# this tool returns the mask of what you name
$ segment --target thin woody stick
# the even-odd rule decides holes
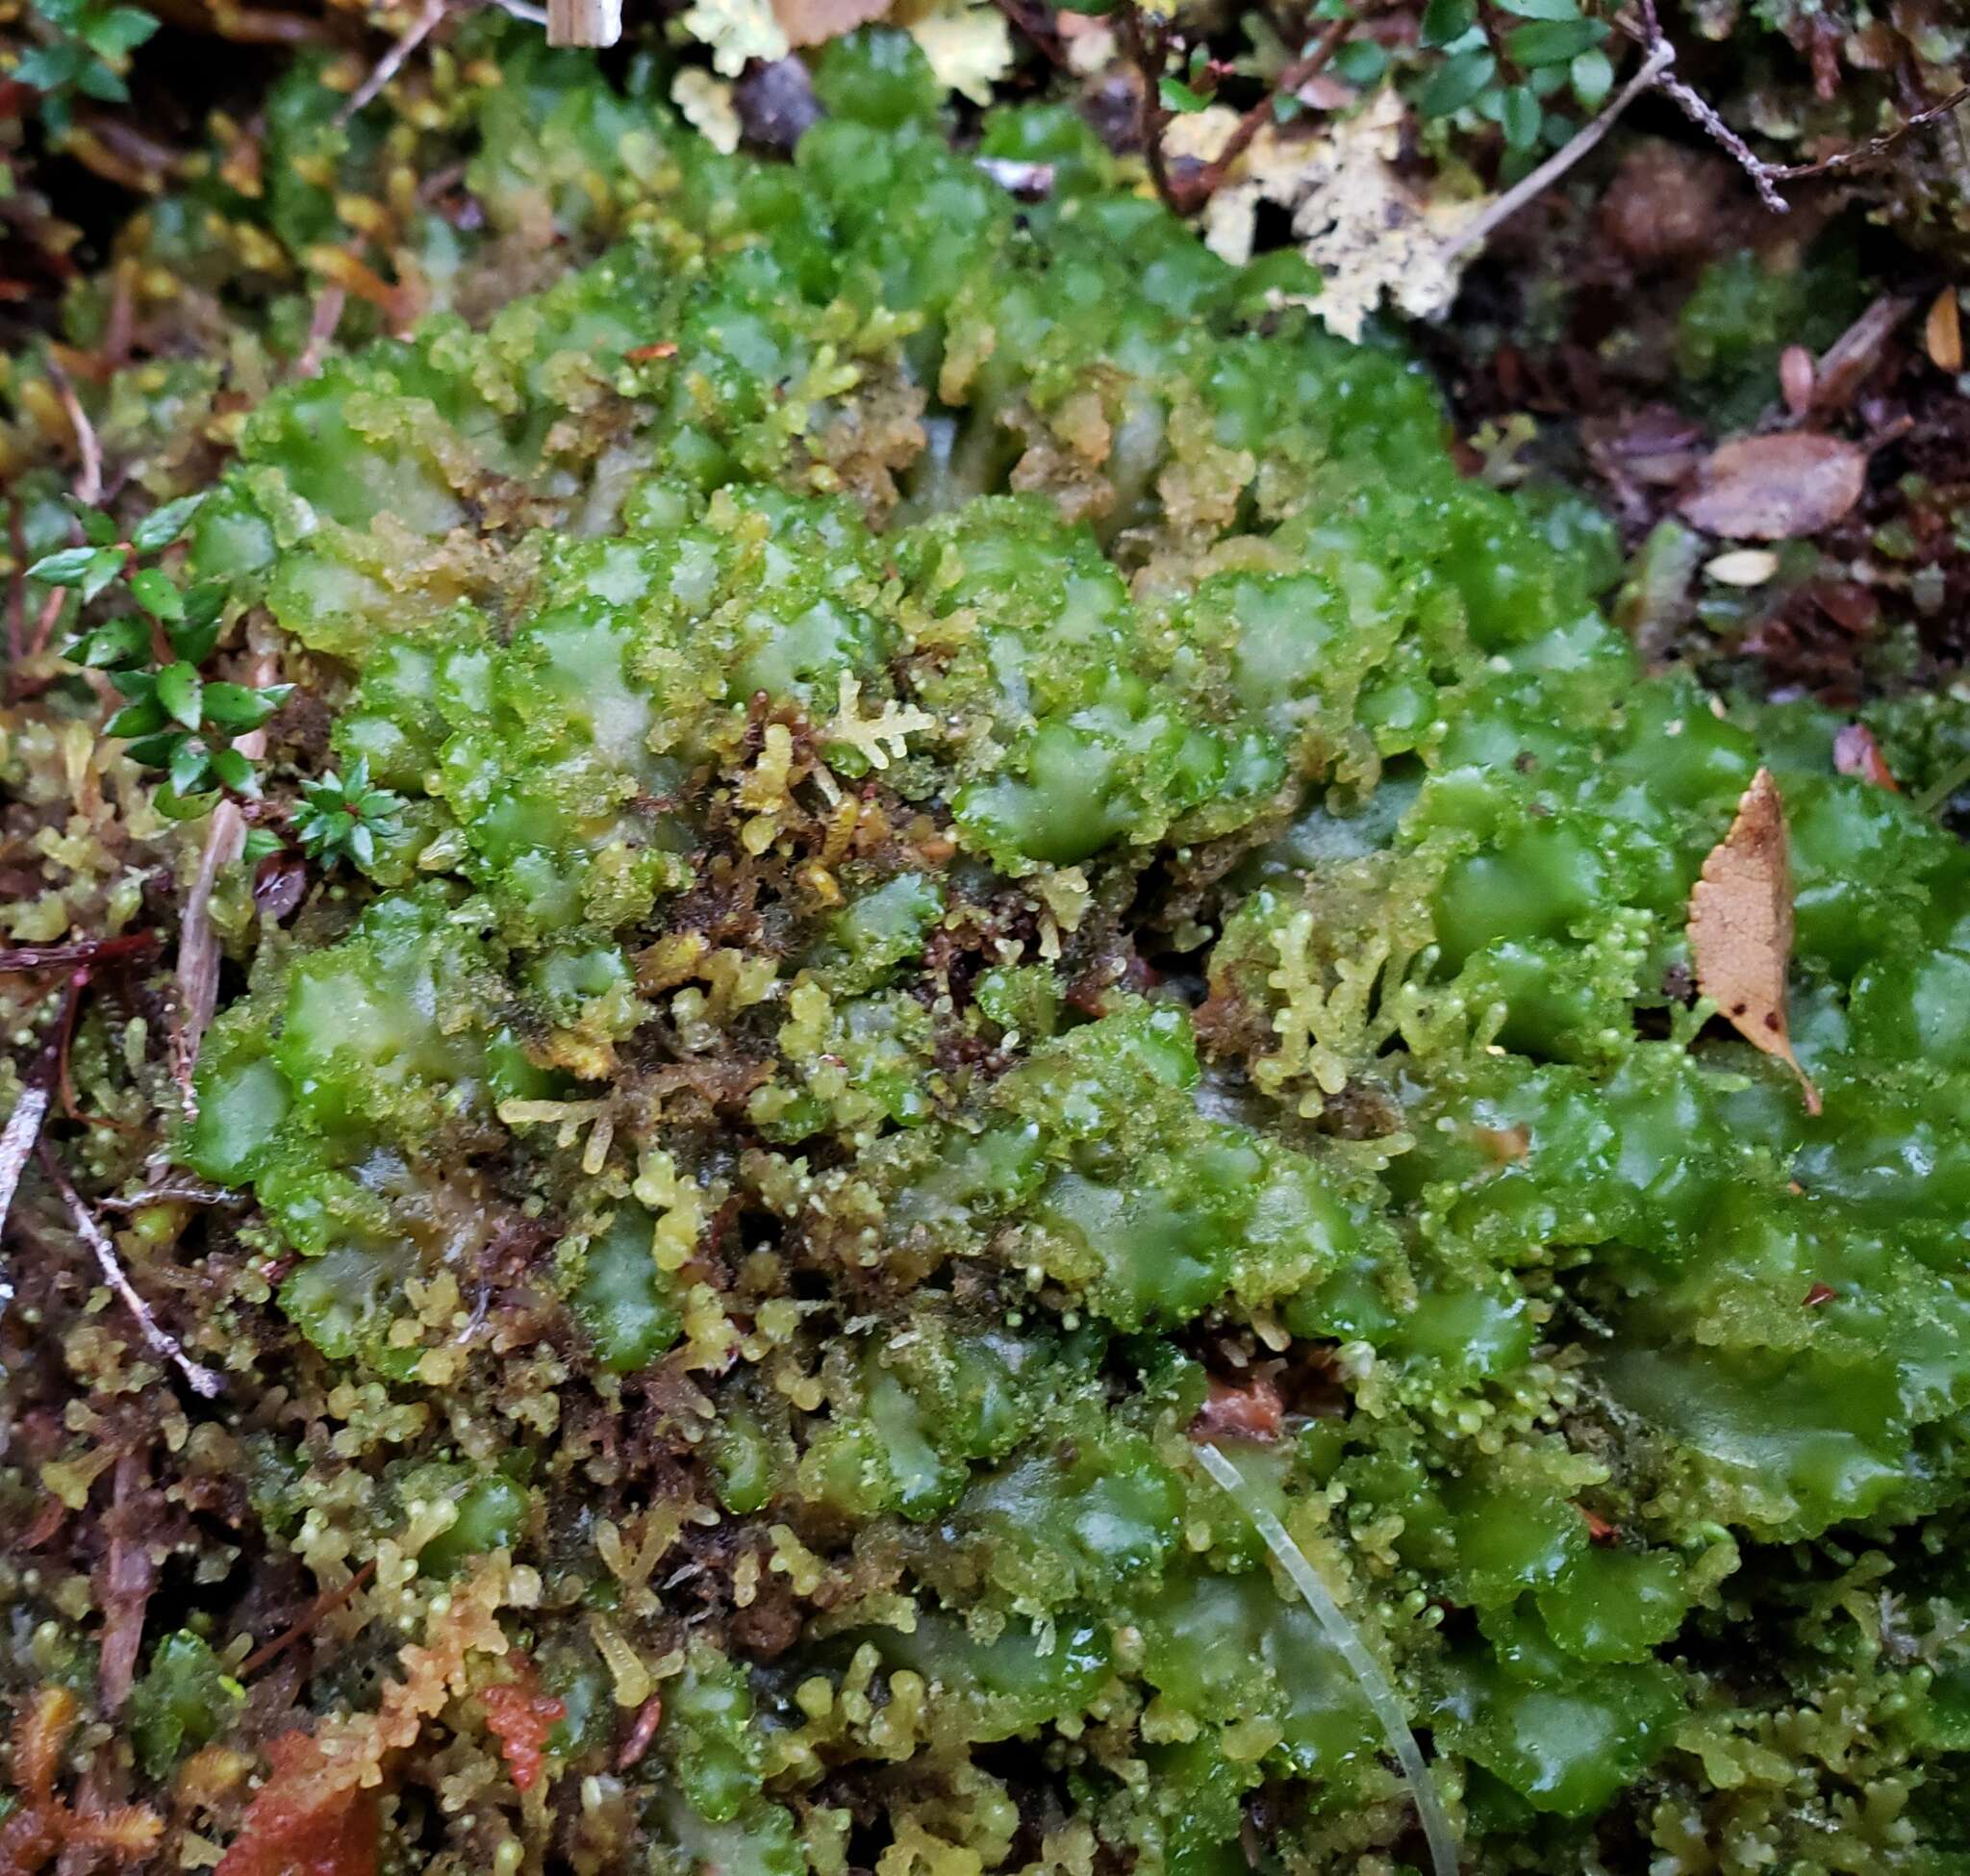
[[[66,370],[53,357],[46,359],[46,368],[71,428],[80,460],[80,469],[72,490],[76,500],[91,508],[101,501],[103,493],[102,459],[98,440]]]
[[[1589,153],[1638,95],[1658,83],[1676,55],[1666,40],[1657,39],[1650,49],[1640,68],[1601,113],[1554,154],[1504,192],[1446,244],[1447,260],[1485,241],[1496,228]]]
[[[334,121],[339,125],[346,124],[355,114],[375,98],[401,67],[412,52],[435,29],[446,10],[447,0],[427,0],[425,5],[403,35],[398,38],[363,82],[337,112]]]
[[[550,46],[568,47],[605,47],[615,45],[621,37],[621,0],[547,0],[547,39]]]
[[[131,1311],[144,1336],[154,1350],[177,1366],[195,1392],[208,1399],[216,1397],[223,1388],[220,1376],[189,1358],[175,1339],[162,1328],[121,1266],[115,1248],[67,1177],[56,1155],[43,1140],[38,1150],[43,1171],[64,1201],[78,1232],[95,1255],[105,1280]]]

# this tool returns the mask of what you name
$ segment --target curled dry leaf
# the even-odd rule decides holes
[[[1679,503],[1683,519],[1706,532],[1731,539],[1780,540],[1810,535],[1841,520],[1858,500],[1864,486],[1868,456],[1856,444],[1834,437],[1789,431],[1735,440],[1718,447],[1704,466],[1696,488]]]
[[[1768,770],[1760,768],[1742,797],[1729,833],[1708,855],[1690,897],[1687,931],[1699,990],[1716,1002],[1721,1014],[1755,1047],[1786,1062],[1800,1078],[1808,1113],[1820,1112],[1820,1096],[1794,1054],[1787,1023],[1785,985],[1795,927],[1788,835],[1781,796]]]

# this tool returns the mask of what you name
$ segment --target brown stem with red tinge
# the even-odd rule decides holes
[[[160,941],[157,932],[147,930],[114,938],[87,940],[42,947],[0,948],[0,974],[17,974],[133,960],[157,949]]]

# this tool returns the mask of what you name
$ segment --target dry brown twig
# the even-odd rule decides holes
[[[86,506],[93,507],[101,501],[104,488],[100,446],[91,423],[83,408],[67,371],[52,354],[45,360],[45,367],[71,429],[81,465],[72,489],[75,498]]]
[[[240,858],[247,829],[244,811],[230,796],[214,806],[198,868],[183,907],[177,970],[179,1024],[172,1040],[172,1067],[188,1119],[196,1119],[197,1105],[192,1078],[203,1037],[215,1009],[220,959],[219,943],[210,920],[210,900],[220,872]],[[272,683],[277,670],[274,653],[261,650],[254,657],[246,682],[254,689]],[[262,728],[237,738],[235,748],[255,763],[265,753],[265,734]]]
[[[550,46],[600,48],[615,45],[621,36],[621,0],[547,0],[547,39]]]
[[[208,1399],[215,1398],[223,1390],[221,1377],[189,1357],[174,1337],[160,1325],[123,1269],[114,1244],[46,1142],[39,1142],[38,1154],[43,1171],[65,1204],[77,1232],[94,1255],[104,1280],[131,1312],[145,1339],[157,1353],[176,1366],[195,1392]]]
[[[1912,131],[1948,115],[1970,99],[1969,84],[1862,146],[1809,164],[1780,165],[1762,161],[1706,100],[1674,73],[1676,50],[1662,30],[1654,0],[1638,0],[1640,19],[1616,21],[1643,51],[1640,68],[1593,119],[1527,177],[1506,190],[1450,241],[1448,257],[1481,243],[1495,229],[1589,154],[1634,101],[1649,89],[1659,89],[1736,161],[1772,213],[1789,212],[1777,184],[1864,165],[1887,155]],[[1161,83],[1174,34],[1170,21],[1152,14],[1148,25],[1139,0],[1125,0],[1116,16],[1119,41],[1140,83],[1139,137],[1157,195],[1173,213],[1187,216],[1204,207],[1255,139],[1281,97],[1292,95],[1324,68],[1365,14],[1358,12],[1328,23],[1301,58],[1285,67],[1260,100],[1243,114],[1218,154],[1192,176],[1172,175],[1162,142],[1174,113],[1161,101]],[[1047,52],[1043,33],[1009,0],[1001,0],[1002,11]],[[1495,24],[1487,8],[1479,8],[1489,33]]]
[[[1590,122],[1549,159],[1502,194],[1452,238],[1447,245],[1447,256],[1453,256],[1481,243],[1499,226],[1590,152],[1638,96],[1658,84],[1675,55],[1666,40],[1660,40],[1647,53],[1638,71]]]
[[[427,0],[412,22],[337,112],[333,120],[338,126],[346,124],[355,114],[375,98],[401,68],[411,54],[437,26],[444,15],[449,0]]]
[[[304,348],[294,361],[293,374],[298,380],[311,378],[318,373],[329,346],[340,324],[346,302],[345,289],[332,284],[322,288],[316,296]]]

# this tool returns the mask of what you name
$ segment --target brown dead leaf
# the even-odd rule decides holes
[[[1927,349],[1932,363],[1941,370],[1953,373],[1962,370],[1963,355],[1957,295],[1956,287],[1946,287],[1938,294],[1927,316],[1925,335]]]
[[[1800,1078],[1808,1113],[1820,1112],[1820,1097],[1794,1055],[1786,1019],[1786,978],[1795,927],[1788,837],[1782,799],[1770,773],[1761,767],[1742,797],[1730,830],[1706,859],[1690,898],[1687,930],[1699,990],[1717,1003],[1720,1013],[1755,1047],[1786,1062]]]
[[[1730,539],[1780,540],[1810,535],[1844,518],[1863,491],[1868,456],[1857,445],[1840,439],[1812,433],[1787,431],[1734,440],[1716,448],[1704,467],[1697,487],[1679,505],[1684,519],[1705,531]]]
[[[790,45],[796,48],[821,44],[882,17],[887,11],[891,0],[773,0],[772,10]]]

